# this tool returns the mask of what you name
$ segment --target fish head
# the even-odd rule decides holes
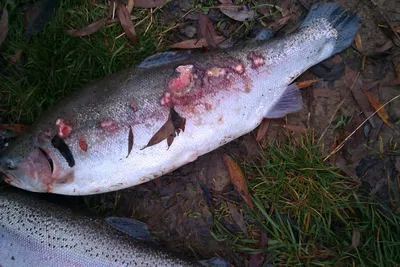
[[[36,192],[47,192],[47,189],[52,180],[53,167],[53,161],[46,149],[40,147],[32,135],[27,134],[17,138],[6,150],[1,153],[0,158],[0,173],[2,173],[5,182],[13,186],[26,190]]]

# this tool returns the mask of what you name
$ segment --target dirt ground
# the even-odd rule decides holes
[[[255,138],[257,130],[230,143],[163,177],[136,187],[120,191],[91,197],[89,206],[100,207],[97,211],[101,214],[109,214],[115,212],[116,216],[132,217],[146,222],[151,230],[168,248],[204,258],[220,256],[237,266],[242,266],[246,255],[234,251],[224,243],[215,240],[209,230],[214,222],[215,206],[228,199],[241,204],[243,202],[231,183],[229,176],[221,156],[222,152],[232,153],[239,161],[257,158],[259,149],[280,138],[286,130],[277,126],[283,124],[299,126],[297,129],[307,128],[314,129],[316,138],[321,138],[325,155],[327,155],[354,131],[341,150],[328,158],[329,162],[341,167],[346,174],[351,176],[361,184],[360,189],[365,196],[372,195],[388,205],[392,210],[400,212],[400,207],[394,203],[400,199],[400,158],[394,144],[399,141],[399,132],[386,125],[376,114],[360,127],[360,125],[374,110],[369,104],[362,88],[373,94],[381,103],[385,103],[398,95],[400,70],[395,67],[400,68],[400,38],[386,25],[400,22],[400,2],[395,0],[351,0],[340,2],[348,9],[358,14],[362,20],[362,26],[360,30],[361,46],[354,44],[352,49],[327,60],[304,73],[298,80],[306,80],[321,78],[317,83],[303,90],[304,108],[301,112],[288,116],[287,121],[279,120],[272,121],[265,137],[258,143]],[[292,18],[276,34],[281,35],[295,27],[301,20],[300,15],[306,14],[306,9],[313,1],[268,1],[280,6],[289,2],[289,6],[299,6]],[[192,1],[172,1],[161,15],[160,22],[180,18],[188,9]],[[197,18],[194,14],[185,17],[181,27],[170,33],[177,41],[190,38],[183,34],[187,25],[196,25]],[[396,130],[400,117],[399,100],[395,100],[385,107]],[[215,23],[222,14],[217,8],[209,12],[210,19]],[[340,130],[334,129],[340,118],[349,119],[349,123]],[[239,229],[238,225],[225,221],[223,224],[230,229]],[[233,20],[225,26],[228,35],[230,27],[236,24]]]

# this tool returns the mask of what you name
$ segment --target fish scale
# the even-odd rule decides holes
[[[309,68],[350,46],[359,27],[359,19],[354,15],[341,9],[338,3],[322,3],[312,5],[309,14],[296,32],[271,40],[256,39],[232,48],[205,53],[194,54],[167,52],[152,56],[137,66],[106,77],[89,85],[63,100],[49,110],[23,135],[9,147],[0,160],[1,172],[6,174],[6,183],[31,191],[70,195],[88,195],[113,191],[137,185],[159,177],[255,129],[264,118],[279,118],[302,109],[303,103],[299,89],[293,81]],[[183,125],[170,125],[171,108],[184,121]],[[129,137],[130,128],[133,134],[133,145],[128,157]],[[60,142],[51,144],[51,140],[55,135]]]

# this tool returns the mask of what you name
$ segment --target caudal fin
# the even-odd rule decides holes
[[[300,27],[306,27],[307,25],[320,19],[326,19],[336,30],[338,34],[334,50],[332,54],[338,53],[350,46],[354,39],[356,34],[360,27],[360,18],[356,15],[350,12],[346,11],[342,9],[339,3],[316,3],[311,6],[310,10],[308,15],[303,22]]]

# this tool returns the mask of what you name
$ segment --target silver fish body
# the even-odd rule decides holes
[[[357,17],[342,10],[338,4],[325,3],[313,5],[307,18],[296,32],[274,40],[254,41],[226,50],[188,56],[180,54],[166,53],[151,57],[135,68],[125,70],[93,83],[60,102],[44,114],[28,133],[22,136],[4,153],[0,161],[1,171],[6,174],[5,182],[26,190],[71,195],[86,195],[113,191],[137,185],[163,175],[255,129],[264,118],[278,118],[302,109],[302,98],[297,86],[292,83],[298,76],[312,66],[347,48],[351,43],[359,26]]]
[[[31,193],[0,189],[0,265],[4,267],[15,266],[114,266],[201,266],[185,259],[181,259],[155,247],[136,241],[116,230],[103,220],[84,216],[64,207],[42,200]]]

